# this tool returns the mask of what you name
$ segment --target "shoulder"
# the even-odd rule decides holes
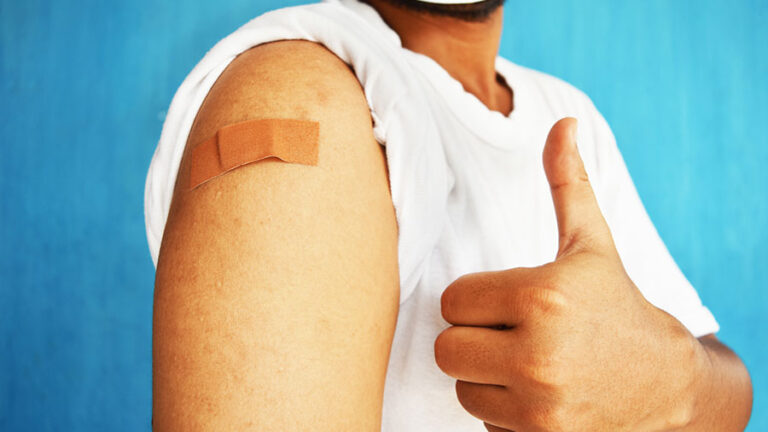
[[[321,44],[302,40],[285,40],[258,45],[238,55],[221,74],[203,101],[190,131],[180,165],[174,197],[185,192],[180,186],[188,181],[190,153],[194,148],[212,137],[223,127],[251,120],[276,118],[313,121],[319,124],[319,166],[327,171],[352,173],[350,166],[365,166],[383,159],[383,151],[374,138],[371,114],[362,88],[350,67]],[[284,175],[281,170],[275,175]]]
[[[499,57],[500,64],[520,79],[530,96],[538,100],[554,115],[560,117],[568,115],[581,117],[586,114],[594,115],[596,110],[591,98],[582,90],[574,85],[560,78],[545,72],[516,64],[505,58]]]
[[[518,65],[506,59],[500,58],[501,64],[525,87],[526,97],[535,107],[537,114],[552,121],[545,126],[550,127],[554,122],[564,117],[574,117],[579,120],[578,135],[579,148],[586,167],[596,186],[602,177],[611,177],[605,172],[611,172],[624,164],[616,144],[616,139],[608,123],[591,98],[583,90],[560,78],[544,72]]]
[[[352,123],[364,127],[370,124],[370,114],[363,90],[350,67],[321,44],[302,40],[285,40],[258,45],[238,55],[227,67],[210,90],[198,113],[190,134],[190,144],[207,138],[222,126],[264,115],[275,117],[311,119],[320,121],[333,119]]]
[[[198,112],[190,132],[181,160],[168,218],[170,224],[175,214],[190,204],[199,210],[221,206],[214,191],[235,190],[278,185],[292,185],[292,192],[314,190],[310,197],[316,205],[335,202],[341,197],[349,198],[362,193],[375,198],[366,202],[371,206],[365,212],[392,208],[384,151],[374,137],[371,116],[364,93],[354,74],[347,65],[322,45],[307,41],[287,40],[259,45],[240,54],[224,70],[207,95]],[[245,165],[224,174],[199,188],[189,189],[192,150],[214,136],[224,127],[247,121],[261,119],[283,119],[312,121],[318,124],[317,167],[309,167],[266,160]],[[228,204],[239,206],[239,199]]]
[[[506,59],[499,57],[501,65],[520,81],[525,88],[526,95],[529,100],[535,100],[540,114],[549,116],[555,121],[561,118],[569,116],[579,119],[579,131],[583,138],[587,138],[589,142],[595,142],[599,146],[605,143],[611,146],[615,140],[611,130],[606,120],[593,101],[587,93],[574,85],[560,78],[550,74],[516,64]]]

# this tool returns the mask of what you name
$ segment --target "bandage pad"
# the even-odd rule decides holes
[[[316,166],[318,162],[319,144],[319,123],[315,121],[291,119],[257,119],[229,125],[218,130],[215,135],[192,149],[189,180],[189,188],[192,189],[235,168],[265,159],[274,157],[285,162]]]

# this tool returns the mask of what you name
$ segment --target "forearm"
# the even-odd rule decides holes
[[[690,423],[680,431],[743,431],[746,426],[750,416],[752,407],[752,385],[747,369],[737,355],[721,342],[712,334],[698,339],[708,360],[704,362],[707,366],[701,377],[696,391],[694,408],[690,418]]]

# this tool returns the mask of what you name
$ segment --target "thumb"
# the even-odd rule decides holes
[[[550,187],[557,220],[559,235],[559,244],[558,257],[576,250],[592,250],[609,248],[615,251],[609,229],[599,208],[576,144],[577,119],[573,118],[565,118],[558,121],[552,128],[548,136],[543,152],[543,165]]]

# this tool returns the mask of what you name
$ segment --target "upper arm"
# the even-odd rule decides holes
[[[284,41],[257,46],[236,58],[219,78],[199,111],[183,156],[159,256],[156,278],[153,333],[153,413],[156,430],[379,430],[386,367],[398,309],[397,228],[388,186],[385,157],[373,136],[370,114],[361,87],[347,66],[321,45],[300,41]],[[268,159],[241,167],[191,190],[187,186],[190,148],[213,135],[221,126],[257,118],[293,118],[319,121],[320,129],[318,166],[307,166]]]

